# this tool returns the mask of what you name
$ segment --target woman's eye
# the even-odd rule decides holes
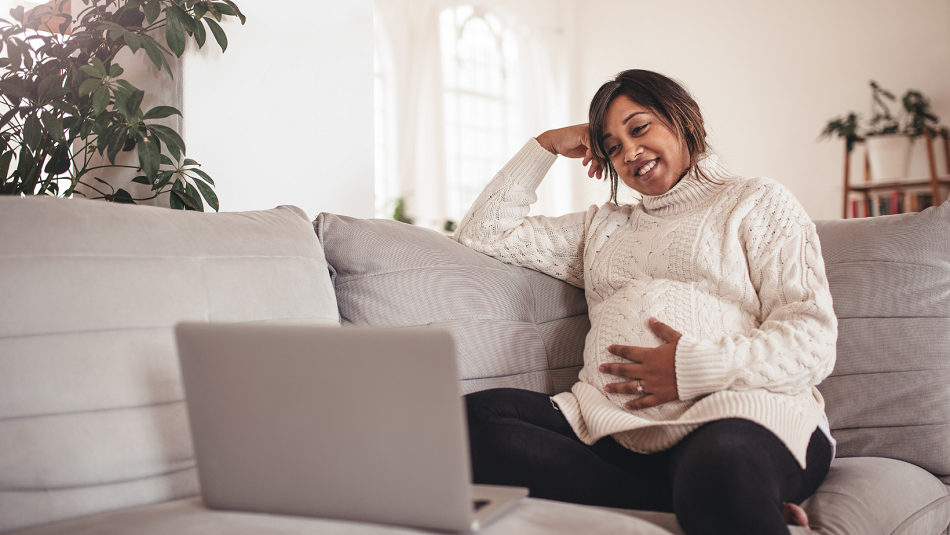
[[[633,128],[631,131],[631,135],[636,135],[640,133],[648,126],[648,123]]]
[[[614,146],[609,147],[607,152],[608,156],[609,156],[613,155],[616,151],[618,147],[618,145],[614,145]]]

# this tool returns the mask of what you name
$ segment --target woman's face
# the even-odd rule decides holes
[[[640,193],[653,196],[665,193],[671,189],[685,173],[689,163],[689,154],[684,142],[649,110],[622,95],[615,98],[609,106],[605,119],[602,146],[619,177],[626,185]]]

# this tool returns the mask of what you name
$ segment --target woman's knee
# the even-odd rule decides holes
[[[780,480],[783,467],[777,467],[771,451],[775,445],[769,443],[769,432],[762,433],[756,424],[742,420],[729,420],[715,429],[701,428],[678,445],[671,461],[674,509],[686,533],[787,533],[781,514]],[[779,440],[778,445],[785,448]]]
[[[695,477],[727,480],[737,478],[772,479],[785,471],[796,470],[798,466],[792,455],[778,437],[760,425],[744,419],[727,419],[705,425],[684,439],[673,454],[672,470],[687,470]]]

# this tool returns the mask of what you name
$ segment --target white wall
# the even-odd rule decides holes
[[[656,70],[685,82],[704,111],[712,143],[731,170],[740,174],[770,176],[790,188],[814,219],[841,217],[843,142],[816,140],[828,119],[852,110],[869,115],[868,80],[874,79],[900,96],[908,88],[918,89],[931,97],[935,110],[945,124],[950,123],[950,0],[803,0],[796,2],[764,2],[760,0],[670,1],[588,0],[575,2],[575,53],[573,119],[585,122],[589,101],[599,85],[621,70],[633,68]],[[576,209],[606,200],[597,190],[586,198],[577,198]],[[589,181],[577,167],[575,183]]]
[[[248,20],[243,27],[236,21],[224,25],[230,45],[223,55],[210,34],[203,50],[189,49],[183,58],[183,88],[184,138],[189,153],[215,180],[222,211],[265,209],[281,204],[295,204],[312,216],[324,211],[360,217],[373,217],[373,61],[372,0],[281,0],[236,0]]]

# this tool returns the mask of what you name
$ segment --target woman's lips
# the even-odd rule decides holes
[[[656,173],[659,158],[648,161],[637,169],[636,173],[636,177],[638,180],[645,181],[649,180]]]

